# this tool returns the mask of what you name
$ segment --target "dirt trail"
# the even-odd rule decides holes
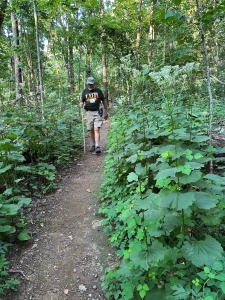
[[[102,177],[106,145],[106,134],[108,130],[109,124],[105,123],[101,130],[101,143],[102,155],[93,154],[88,151],[89,143],[87,139],[87,150],[85,154],[68,169],[64,173],[58,189],[54,194],[49,195],[35,204],[36,214],[35,219],[30,218],[29,222],[35,226],[37,232],[29,242],[13,248],[14,253],[12,254],[10,266],[11,270],[22,270],[27,279],[18,272],[14,277],[18,278],[21,282],[16,293],[3,299],[26,300],[30,299],[41,300],[101,300],[106,298],[101,290],[101,281],[105,268],[113,263],[112,252],[102,228],[100,225],[101,216],[93,214],[99,209],[99,203],[97,197]]]

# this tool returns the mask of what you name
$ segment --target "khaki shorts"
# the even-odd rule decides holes
[[[87,123],[87,130],[91,130],[95,128],[96,127],[101,127],[103,122],[103,118],[98,114],[98,111],[86,111]]]

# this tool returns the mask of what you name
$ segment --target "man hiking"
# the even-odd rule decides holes
[[[100,144],[99,146],[100,140],[100,129],[102,125],[104,119],[106,120],[108,119],[108,109],[106,101],[102,91],[100,88],[95,87],[95,80],[92,76],[87,79],[87,88],[84,89],[82,93],[81,101],[79,104],[80,108],[84,108],[86,110],[87,124],[87,130],[90,131],[90,136],[92,143],[92,147],[91,145],[90,152],[92,152],[101,153]],[[104,108],[104,118],[102,117],[102,104]]]

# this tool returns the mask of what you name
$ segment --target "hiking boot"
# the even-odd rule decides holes
[[[91,149],[90,147],[90,152],[95,152],[95,145],[92,145]]]
[[[100,147],[98,145],[95,149],[96,154],[97,153],[101,153]]]

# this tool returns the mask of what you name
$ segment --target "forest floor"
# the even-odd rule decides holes
[[[12,277],[19,279],[20,283],[17,287],[17,291],[4,298],[4,300],[14,299],[15,300],[26,300],[30,299],[41,300],[106,300],[105,294],[101,289],[101,284],[105,269],[110,266],[114,265],[114,251],[109,244],[108,239],[101,226],[101,216],[97,213],[101,203],[98,198],[99,189],[103,174],[103,164],[106,153],[106,135],[110,125],[105,121],[101,130],[101,146],[102,152],[100,156],[89,152],[89,139],[87,138],[86,152],[67,169],[61,172],[61,178],[58,189],[53,193],[46,196],[44,198],[33,201],[33,206],[27,220],[28,228],[32,228],[35,233],[30,241],[14,245],[10,254],[10,270],[14,271],[17,270],[22,272],[11,273]]]

